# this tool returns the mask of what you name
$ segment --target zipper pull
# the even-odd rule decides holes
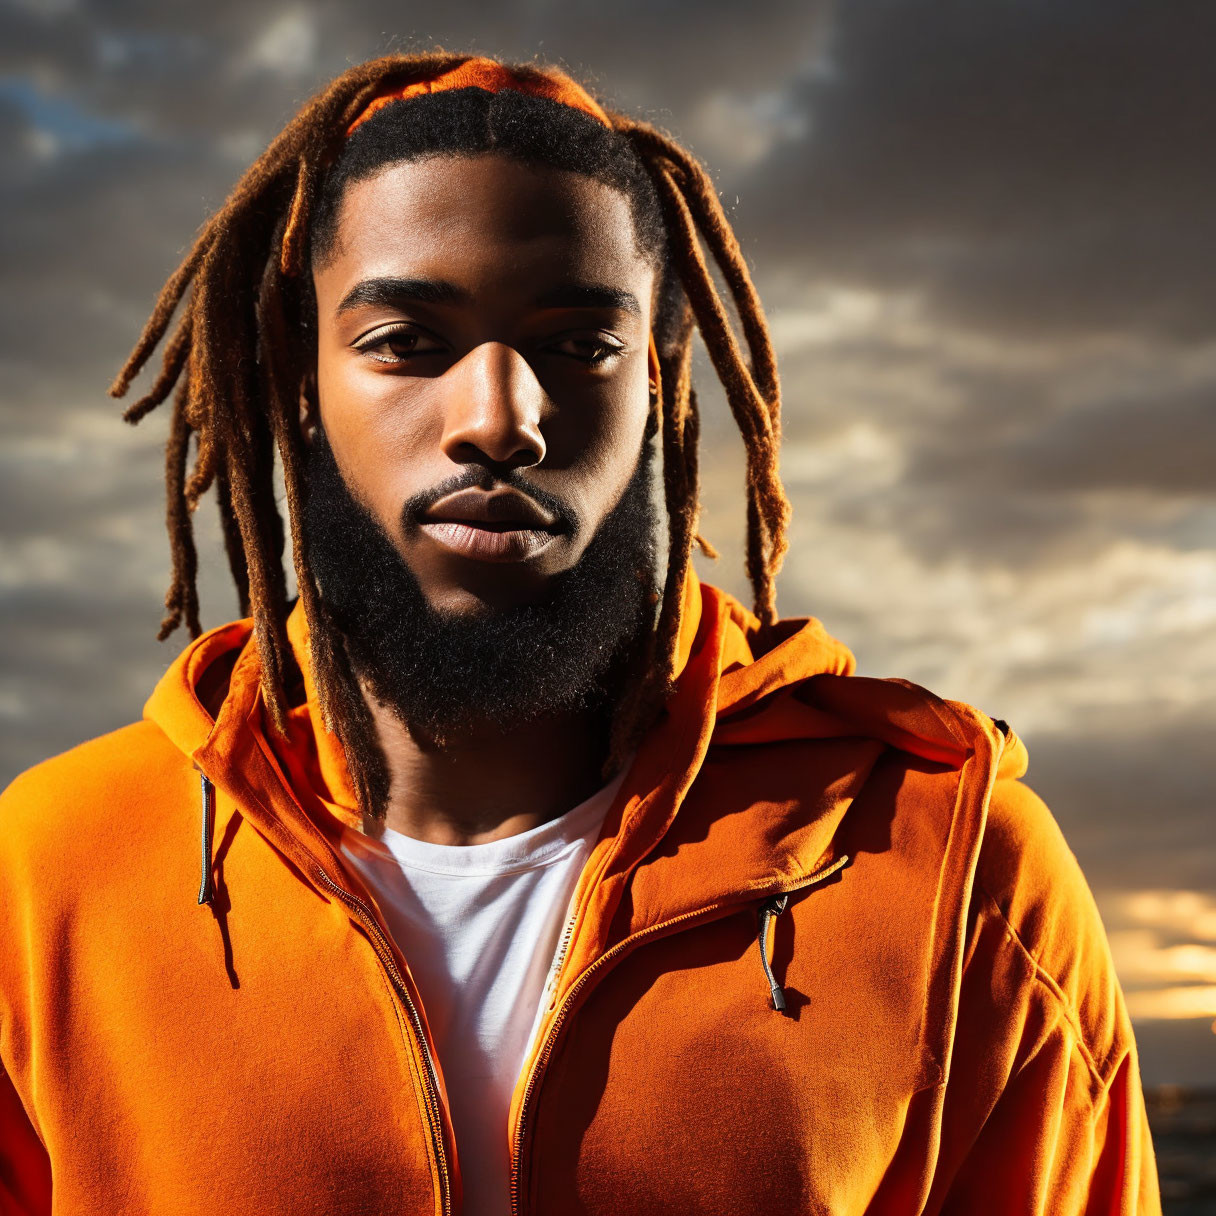
[[[789,902],[789,894],[785,893],[770,898],[763,903],[759,911],[758,944],[762,966],[770,986],[773,1009],[780,1013],[786,1013],[786,1003],[784,993],[771,968],[768,957],[768,932],[770,923],[785,910]]]

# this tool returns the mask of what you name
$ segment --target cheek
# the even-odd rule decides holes
[[[396,532],[401,503],[426,480],[428,456],[433,465],[442,429],[440,412],[430,400],[437,388],[437,382],[369,374],[347,359],[326,359],[323,354],[318,357],[317,385],[321,420],[340,469],[354,494],[392,532]]]
[[[594,485],[593,496],[616,499],[634,470],[650,410],[648,383],[648,364],[643,360],[631,360],[629,371],[591,391],[572,392],[564,385],[546,385],[554,405],[544,427],[547,449],[544,465],[556,470],[568,470],[578,481]]]
[[[584,539],[588,541],[603,519],[618,502],[635,470],[642,448],[649,408],[648,395],[643,391],[641,399],[619,404],[617,409],[599,411],[593,414],[560,419],[561,433],[550,446],[548,463],[560,468],[564,464],[570,478],[572,494],[580,500],[581,514],[588,527]],[[568,439],[573,458],[564,463],[560,450]]]

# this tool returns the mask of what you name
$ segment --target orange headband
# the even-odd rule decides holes
[[[606,113],[577,83],[566,77],[552,76],[539,72],[519,73],[491,59],[477,56],[429,79],[414,80],[395,87],[371,100],[362,112],[347,128],[348,137],[360,124],[387,105],[395,101],[450,89],[476,87],[492,93],[507,89],[542,97],[582,110],[604,124],[611,126]]]

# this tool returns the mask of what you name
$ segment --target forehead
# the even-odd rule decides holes
[[[584,174],[528,165],[492,154],[474,156],[440,156],[395,164],[349,186],[342,201],[332,259],[314,272],[319,296],[339,292],[360,279],[377,275],[444,278],[474,290],[526,294],[568,280],[626,284],[649,300],[655,270],[638,250],[629,202],[621,192]]]

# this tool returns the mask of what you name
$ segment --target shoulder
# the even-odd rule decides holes
[[[136,826],[162,820],[166,806],[178,804],[177,794],[190,788],[193,771],[191,759],[178,750],[155,724],[145,719],[84,743],[36,765],[16,777],[0,795],[0,869],[11,871],[13,866],[32,865],[39,869],[49,865],[70,864],[73,858],[97,858],[113,852],[124,841],[141,836]]]
[[[1096,1080],[1105,1080],[1127,1050],[1131,1032],[1104,925],[1087,880],[1056,819],[1044,801],[1020,779],[1001,778],[993,789],[976,871],[972,901],[974,917],[995,922],[1037,1004],[1068,1027]]]

